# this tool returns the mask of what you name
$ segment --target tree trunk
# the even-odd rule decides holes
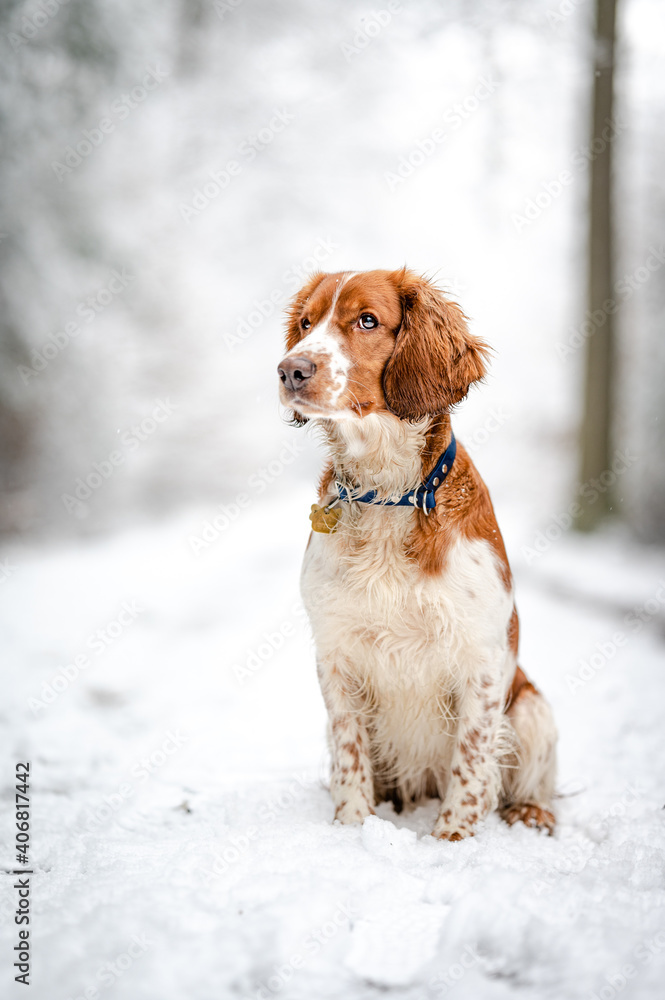
[[[587,300],[589,313],[597,329],[586,340],[584,403],[580,445],[581,456],[580,479],[582,483],[589,483],[611,468],[611,428],[613,409],[614,369],[614,316],[608,311],[607,302],[613,299],[612,192],[611,181],[614,47],[616,0],[596,0],[596,21],[592,128],[591,133],[592,151],[599,150],[590,163],[588,286]],[[591,530],[613,509],[612,489],[592,492],[598,497],[593,504],[584,504],[575,526],[582,530]],[[598,324],[595,317],[603,315],[603,321]]]

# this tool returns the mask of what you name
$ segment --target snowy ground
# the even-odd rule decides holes
[[[196,556],[190,542],[216,510],[189,511],[175,520],[77,547],[6,549],[1,624],[10,695],[4,706],[3,798],[12,795],[13,760],[32,761],[33,985],[28,993],[3,972],[3,997],[213,1000],[229,997],[342,998],[456,996],[456,998],[661,996],[665,957],[665,795],[662,784],[665,732],[662,725],[665,580],[662,558],[609,534],[598,540],[557,538],[538,559],[523,554],[530,532],[508,528],[523,627],[522,663],[551,698],[561,731],[559,825],[553,839],[490,816],[475,838],[459,843],[438,843],[428,835],[437,810],[434,801],[402,817],[385,805],[360,828],[335,826],[325,780],[324,713],[315,677],[311,644],[298,599],[297,578],[312,493],[285,475],[264,500],[256,500]],[[15,893],[4,880],[1,961],[8,966],[14,938]],[[13,842],[11,815],[5,808],[1,831],[5,844]],[[14,851],[3,849],[3,865],[14,868]]]
[[[137,275],[135,284],[26,387],[7,363],[20,404],[41,417],[42,467],[16,523],[75,532],[60,495],[117,448],[118,435],[150,413],[159,397],[173,398],[176,413],[83,504],[91,534],[87,542],[11,544],[0,549],[0,653],[9,692],[0,708],[2,805],[13,805],[14,763],[31,761],[33,905],[31,989],[13,985],[16,891],[3,879],[0,907],[0,993],[37,1000],[218,1000],[275,996],[290,1000],[467,997],[477,1000],[660,996],[665,962],[663,643],[665,636],[665,560],[611,533],[592,540],[560,537],[574,490],[581,353],[564,360],[556,347],[576,333],[582,317],[585,171],[529,226],[517,231],[513,218],[566,168],[587,138],[588,54],[584,42],[591,4],[475,4],[478,24],[449,5],[408,5],[357,60],[341,54],[364,16],[354,3],[247,5],[220,19],[212,8],[186,59],[180,4],[91,4],[118,59],[118,76],[101,74],[79,121],[67,87],[76,59],[58,39],[66,14],[51,19],[55,58],[46,31],[21,49],[26,85],[8,112],[14,180],[2,229],[25,234],[8,275],[13,313],[31,348],[41,346],[117,266]],[[287,432],[278,425],[274,369],[282,350],[278,308],[232,351],[225,339],[275,293],[284,305],[316,248],[331,241],[337,247],[320,260],[325,269],[410,266],[439,276],[497,352],[487,384],[464,405],[454,424],[491,488],[517,580],[524,666],[553,703],[561,733],[559,825],[553,839],[491,818],[472,840],[449,845],[430,839],[436,803],[398,817],[386,805],[361,828],[334,827],[326,782],[325,719],[296,585],[319,458],[304,432]],[[630,0],[622,17],[618,115],[631,123],[615,150],[622,168],[620,274],[635,274],[659,239],[661,176],[650,175],[663,99],[663,8],[653,0]],[[641,445],[656,424],[639,417],[655,352],[644,338],[647,296],[656,295],[656,277],[622,307],[625,412],[619,412],[617,448]],[[143,72],[149,58],[173,68],[171,78],[62,185],[49,166]],[[177,210],[280,106],[296,118],[197,219],[186,225]],[[392,191],[385,178],[461,102],[473,102],[483,76],[500,83],[416,172]],[[93,535],[150,510],[172,510],[192,497],[212,505],[104,537]],[[268,491],[251,484],[245,510],[232,508],[249,477],[294,441]],[[622,481],[620,501],[645,490],[646,446]],[[2,809],[2,866],[14,869],[12,810]],[[81,232],[104,238],[95,264],[81,250]],[[563,25],[548,23],[548,8],[567,10]]]

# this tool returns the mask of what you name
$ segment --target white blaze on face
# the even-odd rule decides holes
[[[324,326],[318,326],[293,348],[290,355],[307,357],[316,363],[318,367],[330,375],[332,384],[327,404],[334,407],[347,386],[347,376],[351,361],[342,351],[340,339],[329,331],[329,323]]]
[[[334,330],[332,319],[337,301],[342,287],[347,282],[354,272],[349,272],[342,277],[335,292],[330,309],[316,326],[291,350],[287,356],[303,356],[311,359],[329,375],[332,383],[329,398],[324,402],[334,409],[348,385],[348,373],[352,360],[343,352],[341,337]]]

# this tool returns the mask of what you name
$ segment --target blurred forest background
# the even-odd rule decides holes
[[[320,461],[313,443],[280,420],[275,367],[282,353],[282,309],[307,271],[408,266],[435,276],[497,352],[488,384],[461,409],[457,425],[507,518],[536,527],[565,516],[579,489],[585,347],[606,321],[587,316],[587,255],[591,119],[594,73],[594,4],[572,0],[404,0],[367,6],[345,0],[40,0],[0,5],[0,172],[0,451],[3,500],[0,527],[3,534],[55,538],[117,530],[185,507],[227,504],[291,441],[301,451],[282,482],[311,481]],[[665,343],[662,332],[665,309],[665,8],[656,0],[623,0],[618,4],[614,111],[607,134],[614,160],[616,342],[611,441],[631,471],[614,476],[611,504],[639,539],[665,538]]]
[[[6,760],[31,761],[31,868],[35,872],[34,1000],[98,995],[117,967],[111,995],[138,1000],[249,996],[440,999],[452,981],[458,998],[582,999],[618,994],[646,1000],[662,995],[663,833],[665,576],[665,2],[617,0],[615,46],[611,46],[612,0],[0,0],[0,658],[9,681],[0,727]],[[442,845],[428,838],[439,805],[432,801],[398,817],[386,802],[360,829],[332,825],[323,703],[297,581],[322,454],[314,433],[287,425],[277,400],[284,308],[310,271],[402,267],[435,277],[494,350],[489,376],[457,410],[453,423],[490,490],[517,584],[522,665],[553,706],[560,733],[556,837],[489,819],[471,843]],[[16,896],[0,898],[0,930],[14,928]],[[613,246],[609,246],[606,169],[613,169]],[[121,964],[143,936],[150,944],[135,962]],[[0,954],[10,966],[15,937]]]

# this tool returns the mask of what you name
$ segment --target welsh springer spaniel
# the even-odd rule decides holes
[[[549,705],[517,665],[518,625],[510,567],[487,489],[463,446],[456,447],[449,412],[484,375],[489,347],[469,333],[463,312],[427,281],[406,270],[315,274],[288,307],[287,354],[278,367],[281,400],[298,424],[313,420],[323,429],[331,460],[322,477],[302,572],[301,589],[317,646],[318,674],[328,714],[332,760],[331,791],[336,817],[343,823],[362,822],[379,801],[391,800],[397,810],[426,796],[442,800],[433,836],[454,841],[473,835],[476,824],[496,807],[509,824],[518,820],[551,832],[555,822],[551,807],[555,781],[556,730]]]

